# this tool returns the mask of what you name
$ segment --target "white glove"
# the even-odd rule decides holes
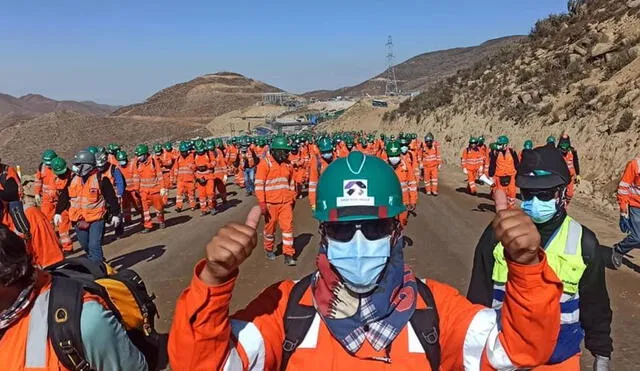
[[[481,174],[484,173],[484,167],[480,167],[479,169],[479,173]]]
[[[226,176],[225,174],[223,177],[223,183],[226,185],[228,178],[227,174]]]
[[[466,168],[463,168],[463,172],[465,175],[469,173],[468,172]]]
[[[120,223],[120,218],[117,216],[113,216],[111,219],[111,223],[110,223],[114,228],[118,226]]]
[[[441,169],[442,165],[440,163],[438,166],[438,169]]]
[[[53,222],[54,220],[54,225],[57,226],[61,223],[62,219],[61,215],[59,214],[55,214],[54,217]]]
[[[167,196],[167,190],[164,188],[163,187],[160,191],[160,194],[163,198],[166,194]]]
[[[607,371],[610,369],[609,366],[610,359],[606,357],[597,355],[599,356],[596,356],[594,361],[593,368],[594,371]]]
[[[36,205],[40,205],[41,203],[41,196],[38,194],[37,193],[34,197]]]

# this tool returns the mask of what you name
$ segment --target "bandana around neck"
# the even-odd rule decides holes
[[[380,282],[373,292],[365,294],[357,294],[350,291],[345,287],[340,278],[331,267],[326,254],[326,247],[321,247],[316,261],[319,272],[313,278],[311,287],[316,309],[334,338],[338,340],[347,351],[354,354],[358,351],[366,339],[376,351],[386,348],[406,325],[415,311],[417,290],[416,278],[410,268],[404,264],[402,242],[392,248],[391,255]]]
[[[4,330],[14,323],[29,306],[34,299],[33,290],[35,283],[33,283],[21,291],[18,297],[11,307],[8,308],[0,313],[0,330]]]

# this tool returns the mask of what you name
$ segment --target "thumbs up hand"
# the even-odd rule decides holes
[[[209,285],[219,285],[231,279],[237,272],[238,268],[251,254],[257,244],[257,236],[256,229],[260,220],[261,214],[260,207],[254,206],[249,213],[244,223],[238,223],[232,222],[227,224],[219,230],[206,247],[206,254],[207,264],[200,274],[200,279]]]
[[[494,195],[495,199],[496,215],[493,221],[493,227],[497,240],[501,242],[505,250],[505,255],[515,262],[525,265],[531,265],[539,263],[539,252],[541,248],[541,237],[535,225],[529,216],[519,209],[508,209],[508,204],[506,195],[502,190],[497,190]]]

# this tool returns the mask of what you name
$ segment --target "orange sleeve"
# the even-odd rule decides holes
[[[442,370],[463,369],[480,369],[485,370],[527,368],[545,364],[551,356],[556,343],[560,327],[560,298],[562,291],[562,284],[547,263],[545,255],[541,252],[541,263],[534,265],[521,265],[508,260],[509,273],[505,299],[503,308],[499,311],[471,303],[454,289],[446,285],[431,281],[427,282],[434,295],[440,320],[440,342],[442,349]]]
[[[41,195],[43,186],[43,180],[42,173],[39,169],[35,174],[34,179],[34,184],[33,189],[34,195]]]
[[[635,168],[636,161],[632,159],[626,166],[618,187],[617,197],[619,205],[621,211],[626,211],[630,202],[630,187],[634,184],[635,176],[639,170]]]
[[[235,285],[235,278],[219,286],[208,286],[197,277],[207,263],[203,260],[196,265],[195,274],[190,285],[179,297],[171,330],[169,336],[168,351],[171,368],[176,371],[187,370],[220,370],[224,369],[247,370],[252,365],[257,369],[274,370],[280,367],[284,330],[283,319],[289,294],[293,285],[293,281],[283,281],[267,288],[244,309],[229,317],[229,306],[233,289]]]
[[[29,207],[25,209],[25,215],[30,225],[31,239],[28,241],[27,245],[31,252],[34,264],[45,267],[63,260],[62,248],[59,242],[52,225],[47,220],[45,216],[40,210],[35,207]]]
[[[461,167],[465,168],[466,166],[467,153],[464,148],[461,153]]]
[[[416,205],[418,200],[417,177],[415,173],[415,168],[409,170],[407,175],[409,188],[408,190],[409,202],[411,204]]]
[[[268,166],[266,163],[266,159],[258,163],[256,172],[254,186],[255,184],[255,194],[258,202],[266,202],[265,182],[268,175]]]
[[[317,185],[319,177],[318,170],[318,161],[316,156],[312,156],[310,163],[309,176],[308,195],[309,201],[312,208],[316,203],[316,193]]]

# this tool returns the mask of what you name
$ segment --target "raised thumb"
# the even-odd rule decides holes
[[[256,229],[260,221],[261,216],[262,214],[260,206],[253,206],[246,218],[245,224],[250,227],[254,229]]]
[[[498,190],[494,191],[494,197],[496,212],[502,211],[508,209],[508,204],[507,197],[505,192],[501,190]]]

